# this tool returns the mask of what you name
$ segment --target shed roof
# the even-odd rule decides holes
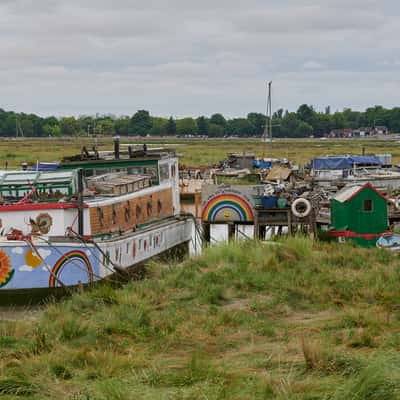
[[[267,180],[287,180],[293,171],[289,168],[278,166],[273,166],[270,170],[267,176]]]
[[[363,185],[358,185],[345,187],[341,190],[337,192],[333,199],[341,203],[343,203],[350,200],[356,196],[363,190],[367,187],[369,187],[379,196],[386,200],[388,199],[380,192],[369,182],[368,182]]]

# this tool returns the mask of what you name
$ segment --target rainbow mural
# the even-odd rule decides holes
[[[87,273],[87,282],[81,282],[84,284],[89,283],[93,283],[93,271],[89,260],[87,256],[84,252],[74,250],[65,254],[57,261],[52,270],[49,279],[49,287],[52,288],[59,287],[62,280],[60,276],[65,268],[69,265],[75,266],[79,268],[85,268]]]
[[[226,221],[241,222],[251,222],[255,219],[251,205],[241,196],[231,193],[224,193],[212,197],[205,205],[202,212],[202,220],[209,222],[222,222]]]

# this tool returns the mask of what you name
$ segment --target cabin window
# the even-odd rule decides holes
[[[102,228],[104,224],[104,218],[103,209],[100,207],[97,208],[99,223]]]
[[[117,215],[116,206],[114,205],[112,205],[112,223],[114,226],[117,222]]]
[[[158,214],[160,214],[162,210],[162,204],[160,200],[158,200],[157,203],[157,208]]]
[[[372,212],[373,210],[373,201],[369,199],[365,200],[364,199],[363,210],[366,212]]]
[[[138,220],[140,218],[141,214],[141,208],[139,204],[137,204],[136,207],[136,219]]]
[[[149,217],[152,216],[152,201],[150,201],[152,200],[148,201],[147,206],[147,214]]]
[[[171,167],[171,173],[172,177],[175,177],[176,173],[176,167],[174,163]]]
[[[163,181],[169,179],[169,165],[167,164],[162,164],[164,165],[160,165],[159,169],[160,173],[160,181]]]
[[[129,200],[126,204],[125,209],[125,221],[128,222],[130,221],[131,217],[131,210]]]

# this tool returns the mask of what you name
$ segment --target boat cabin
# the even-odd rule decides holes
[[[53,237],[64,237],[69,227],[85,236],[96,237],[109,237],[115,235],[123,235],[141,228],[151,223],[175,216],[180,213],[178,164],[178,158],[173,150],[142,151],[138,152],[130,150],[120,153],[119,148],[113,152],[84,152],[80,155],[63,159],[58,169],[51,171],[17,171],[0,173],[0,194],[2,198],[0,206],[0,223],[4,234],[13,230],[28,234],[36,234],[43,221],[46,220],[46,229],[39,233]],[[83,189],[79,195],[79,186]]]
[[[382,162],[377,156],[356,156],[350,155],[348,156],[331,156],[314,158],[311,162],[311,177],[319,179],[345,179],[355,175],[359,172],[364,173],[373,173],[382,168]]]
[[[362,246],[366,247],[375,246],[377,239],[388,231],[388,217],[387,198],[369,182],[362,186],[358,185],[342,188],[331,200],[331,221],[332,229],[329,236],[338,238],[342,241],[350,240]]]

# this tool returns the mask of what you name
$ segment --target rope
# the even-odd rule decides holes
[[[32,239],[26,238],[25,241],[31,249],[33,251],[34,251],[37,256],[43,263],[51,276],[53,276],[56,281],[64,288],[66,288],[66,285],[53,273],[51,268],[48,264],[43,258],[40,254],[36,247],[31,240]]]
[[[249,240],[251,240],[253,239],[246,234],[240,230],[238,228],[237,232],[239,233],[244,237]]]
[[[124,268],[123,267],[114,263],[111,259],[108,258],[108,256],[100,247],[94,240],[89,240],[85,238],[76,232],[70,227],[69,229],[68,227],[68,231],[72,234],[86,246],[87,246],[88,243],[93,244],[99,251],[103,256],[105,259],[109,259],[109,260],[111,264],[114,268],[114,270],[110,268],[96,257],[99,262],[112,273],[119,272],[118,269],[120,270]],[[89,250],[90,252],[90,247]]]
[[[61,256],[64,256],[64,252],[63,254],[57,247],[52,245],[51,242],[48,241],[42,237],[39,236],[38,238],[46,243],[53,249]],[[88,271],[81,266],[80,265],[73,262],[72,263],[73,265],[84,272],[86,272]],[[101,280],[104,278],[99,275],[98,275],[93,272],[93,276],[98,279]],[[100,260],[99,262],[101,263]]]

